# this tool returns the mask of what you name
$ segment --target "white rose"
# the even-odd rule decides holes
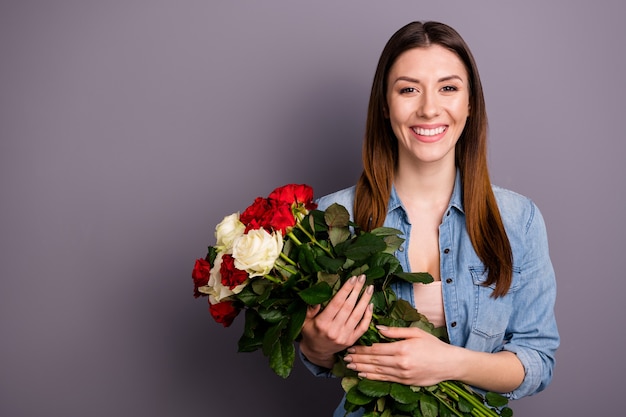
[[[228,216],[227,216],[216,226],[215,231],[216,240],[217,240],[216,246],[230,254],[234,240],[242,235],[245,230],[245,225],[239,221],[239,213],[234,213]]]
[[[245,270],[252,277],[265,275],[270,272],[281,252],[283,247],[283,241],[281,232],[270,233],[261,228],[259,229],[254,229],[236,239],[233,245],[232,255],[235,259],[235,267],[241,270]]]

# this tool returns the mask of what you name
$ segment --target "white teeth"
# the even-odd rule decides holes
[[[431,129],[418,128],[418,127],[413,128],[414,132],[419,135],[424,136],[433,136],[442,133],[446,130],[446,126],[442,126],[437,128]]]

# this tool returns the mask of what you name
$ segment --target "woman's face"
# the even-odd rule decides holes
[[[386,115],[389,119],[394,133],[398,141],[399,163],[441,163],[454,165],[454,148],[464,128],[469,112],[469,81],[465,66],[456,54],[438,45],[434,45],[427,47],[410,49],[399,56],[389,71],[386,98],[387,104]]]

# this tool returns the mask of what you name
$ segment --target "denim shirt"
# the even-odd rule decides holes
[[[560,342],[554,312],[556,292],[556,281],[549,254],[547,236],[544,221],[537,207],[530,199],[508,190],[496,186],[492,186],[513,254],[513,275],[510,290],[504,297],[490,298],[494,286],[487,287],[482,285],[486,279],[485,268],[475,252],[466,229],[462,199],[460,176],[457,172],[453,194],[439,226],[440,269],[445,317],[448,335],[451,344],[472,350],[492,353],[505,350],[515,353],[526,371],[523,381],[519,387],[505,395],[511,399],[515,399],[534,394],[544,389],[550,383],[555,362],[555,354]],[[402,232],[405,242],[395,254],[405,271],[410,271],[407,247],[411,231],[411,224],[401,201],[393,187],[384,226],[395,228]],[[349,212],[353,219],[354,186],[323,197],[318,200],[318,208],[323,210],[333,203],[342,204]],[[414,305],[413,285],[402,281],[394,289],[398,296],[409,301]],[[317,376],[331,376],[328,370],[314,365],[300,355],[307,367]],[[335,414],[343,416],[345,412],[340,405]]]

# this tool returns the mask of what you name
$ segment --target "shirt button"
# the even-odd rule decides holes
[[[447,278],[446,281],[447,285],[448,284],[452,283],[453,279],[451,278]]]
[[[451,251],[449,250],[451,249],[447,248],[443,250],[444,254],[447,254]]]
[[[451,325],[451,327],[454,327],[452,328],[456,327],[457,323],[458,322],[452,322]]]
[[[398,249],[398,251],[403,252],[404,251],[404,247],[402,246],[401,245]]]

